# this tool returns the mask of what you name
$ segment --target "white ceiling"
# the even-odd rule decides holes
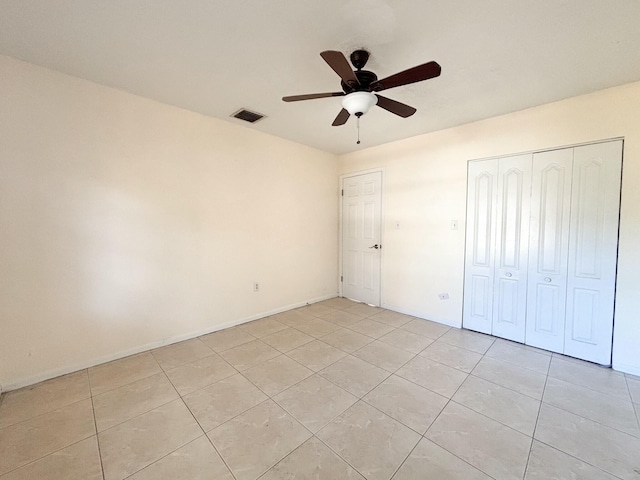
[[[0,0],[0,53],[86,79],[242,125],[334,153],[347,152],[461,124],[629,82],[640,80],[640,1],[629,0],[355,0]],[[340,90],[338,77],[318,55],[322,50],[335,49],[347,53],[363,47],[372,53],[367,67],[381,78],[432,59],[442,64],[442,75],[436,79],[386,91],[384,95],[418,108],[417,114],[404,120],[376,107],[361,119],[361,145],[356,146],[356,127],[353,117],[342,127],[330,126],[340,107],[340,97],[293,103],[282,103],[281,96]],[[252,126],[228,116],[243,106],[269,117]]]

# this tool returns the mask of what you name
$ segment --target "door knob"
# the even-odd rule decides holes
[[[376,244],[374,245],[367,248],[381,249],[382,247],[381,245]]]
[[[511,272],[507,272],[505,275],[505,276],[510,278],[511,276],[512,278],[512,274]]]
[[[545,277],[544,280],[545,282],[549,283],[553,280],[549,277]]]

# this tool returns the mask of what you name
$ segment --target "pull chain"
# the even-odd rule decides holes
[[[357,120],[357,144],[360,144],[360,118],[358,115]]]

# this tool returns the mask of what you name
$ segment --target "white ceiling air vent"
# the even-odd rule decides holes
[[[250,123],[254,123],[264,118],[266,116],[259,113],[248,110],[243,108],[237,111],[231,115],[232,117],[249,122]]]

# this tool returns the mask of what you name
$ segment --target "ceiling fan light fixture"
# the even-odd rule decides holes
[[[344,96],[342,100],[342,107],[352,115],[359,117],[367,113],[371,107],[377,104],[378,100],[377,96],[371,92],[357,91]]]

